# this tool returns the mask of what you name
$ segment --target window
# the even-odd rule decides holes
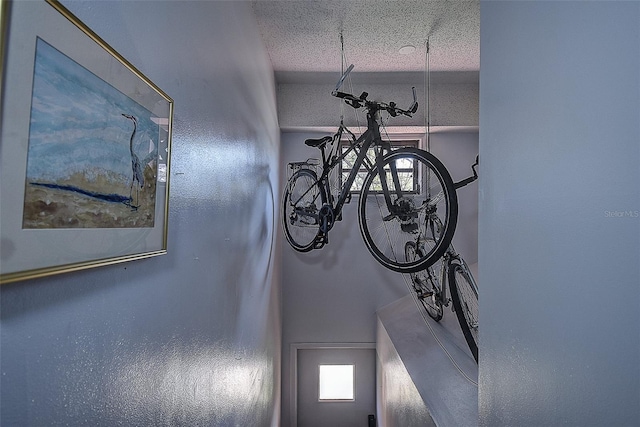
[[[413,164],[407,164],[405,165],[397,165],[400,178],[403,179],[402,185],[404,190],[409,191],[414,191],[416,187],[418,178],[413,172]],[[341,165],[341,179],[340,184],[344,183],[352,171],[357,158],[358,153],[354,150],[346,155],[342,160]],[[358,171],[350,190],[351,193],[356,193],[361,190],[368,172],[363,163]],[[405,147],[419,147],[419,140],[398,140],[396,141],[391,141],[391,146],[392,150]],[[372,164],[375,160],[375,154],[374,147],[370,147],[367,153],[367,157]],[[344,153],[348,151],[350,147],[349,141],[343,141],[341,147],[341,152]],[[376,179],[378,182],[374,182],[373,187],[381,191],[381,186],[377,177]]]
[[[355,365],[319,365],[319,401],[351,401],[355,400],[354,384],[355,370]]]

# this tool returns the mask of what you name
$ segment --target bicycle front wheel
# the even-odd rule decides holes
[[[439,322],[443,316],[443,308],[440,285],[437,277],[431,266],[426,269],[417,272],[409,274],[411,279],[413,289],[416,293],[418,299],[430,317]],[[414,242],[407,242],[405,246],[405,255],[408,260],[416,259],[419,255],[419,250]]]
[[[452,300],[457,318],[474,359],[478,362],[478,290],[472,275],[463,260],[463,264],[452,264],[449,273],[448,279],[450,287]]]
[[[433,155],[423,150],[412,148],[403,148],[391,152],[382,159],[382,165],[374,167],[367,176],[363,185],[359,202],[359,221],[361,234],[367,247],[376,260],[389,269],[402,273],[414,273],[433,265],[444,253],[451,242],[456,227],[458,207],[457,197],[452,179],[443,164]],[[405,247],[407,242],[414,242],[420,250],[417,256],[411,260],[405,258]],[[437,231],[434,226],[436,222],[440,224]]]
[[[288,242],[296,251],[307,252],[313,249],[320,230],[319,221],[319,213],[321,208],[326,202],[326,196],[325,191],[318,181],[316,173],[309,169],[301,169],[294,173],[286,185],[283,197],[283,205],[282,218],[285,235]]]

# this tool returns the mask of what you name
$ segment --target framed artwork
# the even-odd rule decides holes
[[[0,284],[166,254],[171,135],[173,108],[172,99],[55,0],[30,1],[1,2],[0,68],[2,72],[0,163]]]

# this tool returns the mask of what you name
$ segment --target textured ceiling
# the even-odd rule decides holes
[[[253,8],[278,81],[297,79],[302,75],[310,77],[324,73],[339,73],[341,66],[340,32],[343,32],[345,55],[348,63],[354,63],[356,71],[371,73],[424,72],[426,68],[425,54],[427,37],[430,41],[429,65],[432,72],[464,72],[477,74],[480,63],[479,1],[375,0],[294,0],[284,1],[258,0],[253,2]],[[410,44],[417,48],[413,54],[403,55],[398,52],[401,47]]]

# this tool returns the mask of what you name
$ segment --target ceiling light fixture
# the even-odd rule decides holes
[[[401,54],[405,55],[412,54],[416,50],[415,46],[411,45],[405,45],[400,48],[398,52]]]

